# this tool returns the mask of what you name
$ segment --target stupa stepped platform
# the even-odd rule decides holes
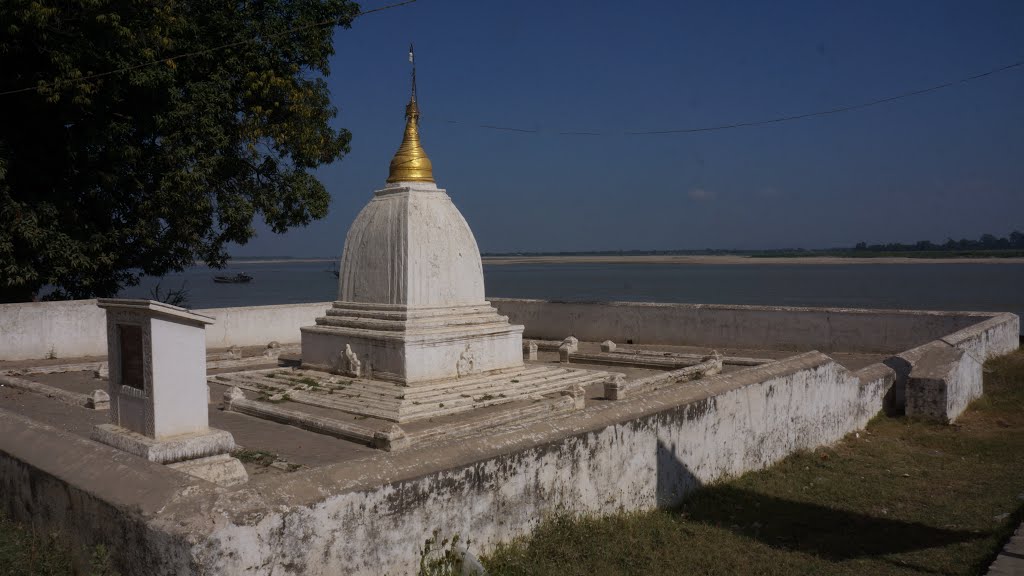
[[[320,371],[301,369],[278,369],[237,372],[210,376],[209,382],[225,386],[234,386],[256,394],[255,400],[272,404],[284,401],[321,407],[348,414],[404,424],[508,403],[524,399],[531,399],[613,380],[616,375],[609,372],[563,367],[529,365],[522,368],[482,373],[451,380],[442,380],[407,386],[387,381],[351,378]]]
[[[334,302],[331,309],[327,310],[325,316],[316,319],[316,326],[348,329],[355,333],[371,332],[374,337],[387,338],[390,331],[396,339],[401,333],[409,333],[413,337],[418,333],[462,333],[467,329],[486,333],[491,330],[504,332],[508,330],[508,318],[498,314],[496,309],[488,304],[480,305],[440,307],[434,308],[413,308],[396,305],[381,306],[361,305],[349,302]],[[315,327],[307,330],[316,331]]]

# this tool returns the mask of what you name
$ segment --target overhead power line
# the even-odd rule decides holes
[[[546,130],[538,128],[529,129],[488,124],[472,125],[479,128],[502,131],[538,134],[546,132],[565,136],[654,135],[679,134],[716,131],[747,127],[752,127],[785,122],[858,110],[938,91],[947,88],[977,80],[1024,66],[1024,60],[962,78],[927,87],[852,105],[805,113],[760,120],[699,127],[652,130],[596,131]],[[469,124],[455,120],[444,120],[451,124]]]
[[[339,20],[331,19],[292,28],[271,34],[262,35],[258,38],[253,38],[220,45],[200,50],[180,54],[161,59],[149,61],[134,65],[72,79],[48,82],[34,86],[0,92],[0,96],[6,96],[21,93],[35,91],[43,87],[52,86],[56,84],[64,84],[75,85],[85,83],[97,79],[107,77],[148,67],[207,54],[234,47],[260,42],[267,38],[274,38],[311,29],[339,25]],[[418,0],[405,0],[399,2],[360,12],[354,16],[353,20],[366,15],[396,8],[414,3]]]

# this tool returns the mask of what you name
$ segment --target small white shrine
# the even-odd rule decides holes
[[[150,300],[124,299],[99,299],[97,305],[106,310],[109,373],[110,423],[95,426],[93,439],[161,464],[171,464],[189,473],[221,483],[231,484],[245,481],[246,474],[240,462],[228,455],[235,447],[232,434],[209,427],[206,370],[205,326],[213,323],[214,319],[181,308]]]

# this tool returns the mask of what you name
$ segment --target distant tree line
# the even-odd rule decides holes
[[[1006,237],[997,237],[991,234],[984,234],[977,240],[962,239],[956,240],[949,237],[945,243],[937,244],[927,240],[922,240],[912,244],[891,243],[885,244],[873,244],[869,245],[865,242],[860,242],[855,245],[854,251],[877,252],[900,252],[974,250],[1001,250],[1024,249],[1024,233],[1015,230]]]

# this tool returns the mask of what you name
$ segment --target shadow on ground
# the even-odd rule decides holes
[[[700,482],[675,454],[675,449],[659,442],[657,449],[657,501],[660,508],[677,508],[687,520],[715,526],[759,541],[771,547],[808,553],[835,561],[902,553],[915,550],[949,545],[986,537],[975,532],[937,528],[923,524],[863,514],[842,509],[840,501],[834,508],[781,498],[738,488],[727,484],[706,486],[700,489]]]

